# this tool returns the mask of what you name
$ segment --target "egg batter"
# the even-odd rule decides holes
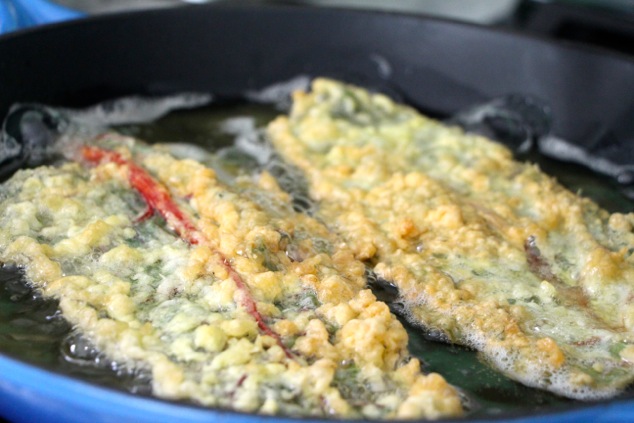
[[[106,134],[66,152],[74,159],[58,166],[21,170],[0,187],[0,261],[21,266],[29,282],[47,298],[57,299],[64,317],[105,355],[123,365],[145,369],[152,375],[152,392],[159,397],[245,412],[291,416],[327,416],[347,418],[434,418],[462,415],[461,398],[439,374],[422,374],[419,361],[408,355],[406,331],[384,303],[378,302],[365,285],[365,265],[354,257],[352,250],[315,218],[293,211],[289,198],[269,174],[239,178],[229,185],[218,182],[214,171],[192,160],[178,160],[157,148],[117,134]]]
[[[332,80],[316,79],[310,92],[296,92],[290,116],[281,116],[269,126],[269,136],[280,155],[305,173],[312,196],[319,205],[318,216],[346,240],[356,258],[372,266],[377,275],[396,284],[409,320],[430,330],[441,333],[445,340],[473,347],[493,366],[517,381],[573,398],[590,399],[614,396],[634,380],[634,214],[610,214],[589,200],[568,191],[531,164],[514,161],[510,150],[497,143],[428,118],[409,107],[397,104],[385,96]]]

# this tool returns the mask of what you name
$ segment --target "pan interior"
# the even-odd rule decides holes
[[[18,269],[4,268],[0,272],[0,352],[38,366],[105,386],[144,395],[149,395],[149,380],[147,376],[108,360],[95,351],[78,336],[59,314],[55,302],[43,300],[25,285]],[[543,391],[529,388],[509,380],[497,373],[481,362],[475,352],[462,347],[444,344],[433,340],[433,336],[403,322],[410,334],[410,351],[425,363],[425,370],[439,372],[451,383],[463,390],[470,408],[469,418],[475,419],[543,413],[587,406],[593,404],[568,400]],[[242,168],[258,167],[258,154],[253,152],[245,153],[244,149],[236,148],[236,140],[242,137],[258,137],[258,131],[281,112],[272,105],[234,100],[218,102],[201,108],[176,111],[149,124],[119,125],[116,130],[152,142],[168,143],[176,148],[185,147],[190,152],[198,148],[208,152],[216,152],[222,159],[222,168],[228,172],[240,172]],[[534,152],[522,153],[520,158],[538,163],[544,171],[554,176],[571,190],[589,196],[609,211],[629,211],[634,209],[634,202],[621,194],[615,183],[580,166],[550,159]],[[620,397],[631,398],[634,394],[631,388]]]

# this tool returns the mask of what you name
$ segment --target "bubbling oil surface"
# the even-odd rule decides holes
[[[266,138],[262,128],[281,112],[273,106],[253,103],[232,103],[174,112],[150,124],[123,125],[116,128],[120,132],[162,145],[176,156],[193,158],[215,168],[220,178],[229,184],[236,175],[267,170],[277,178],[281,186],[292,194],[295,210],[312,214],[316,208],[308,195],[306,185],[300,172],[279,160]],[[4,268],[0,273],[0,353],[55,371],[104,386],[143,395],[150,395],[150,376],[141,369],[134,369],[108,359],[97,351],[69,326],[60,314],[54,301],[44,300],[28,286],[18,268]],[[438,372],[464,392],[466,405],[472,418],[485,418],[559,410],[568,407],[583,407],[582,403],[558,397],[550,393],[529,388],[505,378],[480,361],[476,352],[463,347],[445,344],[431,331],[404,323],[410,336],[410,351],[424,363],[424,370]],[[634,209],[634,203],[620,194],[617,188],[608,181],[577,165],[567,164],[535,155],[527,155],[527,159],[539,163],[544,170],[557,178],[571,190],[582,193],[592,198],[610,211],[630,211]],[[393,304],[393,310],[398,311],[398,304]],[[625,397],[634,395],[630,390]]]

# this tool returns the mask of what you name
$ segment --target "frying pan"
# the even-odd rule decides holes
[[[99,16],[11,33],[0,38],[0,116],[4,116],[15,102],[32,102],[81,108],[108,99],[131,95],[159,96],[181,92],[210,92],[219,97],[233,98],[300,75],[333,77],[390,94],[434,116],[451,116],[458,111],[509,94],[529,94],[549,105],[553,121],[551,135],[574,143],[617,166],[634,164],[634,60],[614,53],[421,16],[242,2],[238,3],[183,7]],[[213,420],[234,422],[297,421],[198,408],[129,395],[52,373],[0,354],[0,415],[15,421],[106,422],[183,421],[192,422]],[[535,415],[506,414],[500,417],[520,421],[634,420],[634,400],[628,395],[618,400],[587,404],[574,403]],[[624,184],[632,181],[625,172],[615,176]]]

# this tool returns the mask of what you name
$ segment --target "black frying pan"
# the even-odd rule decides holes
[[[600,128],[626,140],[633,138],[634,128],[634,60],[604,52],[462,24],[411,16],[297,7],[210,6],[185,7],[98,17],[4,36],[0,43],[0,114],[4,115],[11,104],[17,101],[35,101],[72,106],[86,105],[108,98],[130,94],[162,94],[186,90],[233,95],[301,74],[332,76],[363,84],[396,90],[417,107],[447,115],[494,97],[511,93],[529,93],[548,102],[554,111],[556,135],[572,140],[581,139]],[[390,65],[387,73],[382,64]]]
[[[220,97],[234,98],[253,90],[300,75],[333,77],[388,93],[435,116],[446,116],[496,97],[519,93],[532,95],[550,106],[553,118],[552,134],[621,165],[634,164],[634,59],[623,56],[474,26],[416,16],[283,6],[241,5],[207,5],[102,16],[0,36],[0,115],[4,116],[15,102],[34,102],[78,108],[111,98],[135,94],[162,95],[185,91],[211,92]],[[131,399],[109,391],[82,390],[64,379],[64,388],[88,399],[80,404],[68,404],[64,415],[50,409],[55,389],[47,394],[0,377],[0,414],[19,419],[43,418],[85,421],[80,412],[93,409],[105,414],[117,408],[128,410],[134,421],[227,419],[236,422],[253,422],[262,419],[238,414],[212,412],[146,400]],[[544,421],[555,419],[602,419],[634,417],[634,404],[629,398],[587,406],[575,403],[538,417]],[[38,371],[15,362],[15,371],[29,378],[41,377]],[[0,367],[13,364],[0,356]],[[627,175],[620,175],[621,182],[628,183]]]

